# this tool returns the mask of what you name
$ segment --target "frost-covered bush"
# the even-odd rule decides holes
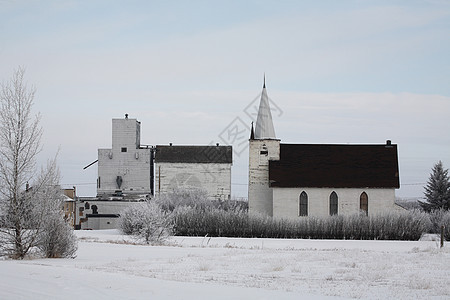
[[[176,235],[201,236],[207,235],[212,236],[245,237],[276,238],[336,239],[372,239],[395,240],[418,240],[422,234],[430,230],[431,224],[426,213],[416,211],[397,213],[387,213],[369,217],[364,214],[357,214],[346,216],[331,216],[322,218],[312,217],[304,217],[294,220],[272,218],[264,215],[242,212],[225,211],[214,208],[203,210],[192,208],[181,208],[174,211],[174,226]]]
[[[450,240],[450,211],[446,210],[436,210],[428,214],[432,225],[431,224],[432,228],[430,232],[433,233],[440,234],[441,232],[441,226],[444,226],[444,235],[446,240]]]
[[[208,208],[178,207],[174,212],[174,229],[177,234],[191,236],[204,235],[208,234],[212,236],[241,236],[243,229],[247,227],[247,221],[248,217],[247,213],[238,211],[236,212],[223,210],[212,207]]]
[[[344,237],[346,239],[360,240],[361,239],[371,239],[370,218],[365,215],[365,211],[357,214],[353,214],[345,217],[345,221],[343,225]]]
[[[20,193],[15,201],[10,201],[2,202],[0,206],[0,210],[3,226],[0,230],[0,256],[5,256],[16,259],[22,259],[31,253],[37,256],[42,256],[50,258],[61,257],[73,257],[77,249],[77,241],[73,233],[73,229],[63,218],[62,212],[63,200],[63,194],[58,184],[59,180],[59,171],[56,166],[56,159],[49,161],[46,168],[42,168],[41,172],[37,176],[31,187]]]
[[[77,240],[72,227],[63,217],[60,213],[52,213],[49,217],[39,235],[39,240],[37,247],[45,258],[74,258],[77,250]]]
[[[40,192],[36,196],[35,200],[39,200],[42,217],[37,232],[36,246],[40,253],[42,255],[47,258],[74,258],[77,250],[77,240],[72,227],[64,218],[64,215],[62,210],[63,204],[63,195],[58,185],[47,185],[42,188]],[[59,179],[59,172],[55,169],[54,176]],[[56,182],[58,179],[54,179],[49,182]]]
[[[431,228],[431,224],[428,216],[426,213],[418,211],[408,211],[406,212],[393,212],[380,214],[370,217],[370,234],[374,239],[391,240],[418,240],[423,233],[428,232]]]
[[[134,236],[147,244],[162,244],[166,239],[172,235],[173,226],[171,218],[168,212],[165,212],[156,202],[148,201],[135,206],[130,207],[123,212],[119,220],[119,226],[123,233]]]
[[[200,189],[176,189],[166,193],[162,194],[155,197],[154,201],[159,204],[162,209],[166,211],[172,211],[179,207],[193,207],[205,209],[205,208],[213,206],[212,201],[208,200],[207,191]]]
[[[342,239],[369,239],[400,240],[418,240],[423,232],[428,232],[431,228],[430,218],[427,214],[419,211],[397,212],[390,212],[367,217],[365,213],[358,213],[351,215],[335,215],[321,218],[315,217],[301,217],[297,219],[288,219],[274,218],[255,213],[249,214],[247,203],[240,203],[229,201],[210,201],[204,191],[196,190],[176,190],[171,193],[158,197],[156,201],[167,211],[173,211],[173,217],[174,231],[176,235],[201,236],[207,235],[212,236],[245,237],[278,238]],[[443,217],[439,216],[439,223]]]
[[[248,212],[248,201],[236,200],[231,199],[233,200],[223,200],[213,201],[213,204],[219,209],[227,211],[242,212]]]

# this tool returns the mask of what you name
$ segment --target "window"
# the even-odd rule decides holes
[[[307,193],[303,191],[300,195],[299,200],[299,216],[308,216],[308,198]]]
[[[360,196],[360,210],[364,212],[367,217],[368,214],[368,196],[364,191]]]
[[[127,152],[127,147],[122,147],[121,150],[121,152]]]
[[[268,153],[268,149],[266,145],[264,143],[260,148],[260,154],[259,161],[259,165],[268,165],[268,158],[269,160]]]
[[[330,196],[330,215],[337,215],[338,213],[338,197],[336,193],[336,192],[333,191]]]

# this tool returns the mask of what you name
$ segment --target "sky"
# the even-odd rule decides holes
[[[247,197],[249,125],[254,120],[265,73],[276,135],[283,143],[358,144],[382,144],[389,140],[398,145],[401,188],[395,192],[399,198],[421,197],[433,165],[440,160],[447,169],[450,165],[450,1],[369,1],[65,1],[26,1],[0,0],[0,81],[7,81],[19,66],[25,67],[27,84],[36,88],[34,111],[41,113],[44,132],[40,163],[58,153],[62,187],[76,186],[80,196],[96,196],[97,165],[83,170],[85,166],[97,159],[97,148],[111,148],[111,118],[123,118],[125,113],[141,122],[141,143],[146,144],[202,145],[216,143],[233,145],[232,194],[236,197]]]

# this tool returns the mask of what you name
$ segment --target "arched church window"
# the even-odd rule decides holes
[[[336,192],[333,191],[330,196],[330,215],[337,215],[338,213],[338,197],[336,193]]]
[[[308,196],[306,192],[304,191],[300,194],[299,201],[299,216],[308,216]]]
[[[360,196],[360,210],[364,212],[367,217],[368,214],[368,196],[364,191]]]

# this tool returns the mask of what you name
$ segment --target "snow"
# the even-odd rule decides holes
[[[131,237],[121,235],[115,230],[77,231],[79,250],[75,259],[34,259],[18,261],[10,260],[0,261],[0,299],[227,299],[346,299],[351,298],[374,299],[450,299],[450,246],[440,249],[438,241],[371,241],[251,239],[195,237],[173,237],[166,246],[137,245]]]

